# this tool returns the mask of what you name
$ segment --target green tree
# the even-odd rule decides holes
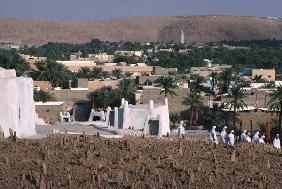
[[[229,88],[230,82],[232,79],[232,77],[233,73],[232,68],[228,68],[226,69],[222,72],[219,75],[218,80],[221,82],[219,83],[221,94],[227,93]]]
[[[91,69],[87,67],[83,67],[81,68],[80,69],[77,73],[76,76],[78,78],[90,78],[91,77],[90,72],[91,74]]]
[[[121,98],[127,99],[126,100],[130,103],[134,103],[135,99],[135,96],[134,95],[136,91],[136,88],[134,84],[128,79],[122,79],[124,80],[120,81],[118,87]]]
[[[195,110],[196,112],[198,108],[202,106],[202,104],[200,96],[198,92],[194,90],[191,91],[191,92],[186,95],[188,96],[184,98],[183,104],[187,106],[189,108],[190,112],[190,123],[189,127],[191,131],[192,128],[193,117],[193,113]]]
[[[103,73],[103,68],[101,67],[93,67],[90,74],[90,77],[94,79],[102,79],[104,74]]]
[[[107,107],[117,107],[121,104],[119,104],[120,99],[119,92],[117,89],[113,89],[110,87],[103,87],[100,89],[96,90],[93,92],[89,93],[87,97],[92,101],[92,104],[94,104],[94,108],[100,108],[104,110],[105,111]],[[93,101],[94,99],[94,103]]]
[[[270,94],[270,98],[268,102],[268,105],[269,109],[276,111],[279,111],[279,134],[281,134],[281,126],[282,110],[282,86],[280,86],[282,85],[278,86],[276,90],[272,93]]]
[[[231,110],[233,107],[233,127],[236,128],[236,111],[240,111],[238,110],[242,109],[247,106],[243,99],[247,96],[246,95],[244,88],[243,90],[240,85],[236,85],[238,86],[234,86],[228,90],[228,93],[231,99],[226,103],[226,107],[227,107]]]
[[[51,82],[52,86],[55,87],[59,86],[63,86],[64,83],[72,78],[72,76],[69,70],[62,64],[60,64],[54,61],[49,60],[46,62],[42,63],[38,63],[36,64],[37,70],[34,75],[35,79],[36,80],[40,80],[47,81]]]
[[[160,94],[164,93],[165,94],[165,98],[167,98],[167,95],[170,94],[171,96],[172,97],[177,95],[175,91],[175,90],[177,87],[177,86],[174,79],[172,77],[168,76],[169,77],[163,76],[158,79],[162,88],[161,92],[160,93]]]
[[[255,75],[252,79],[253,82],[258,83],[265,83],[266,82],[265,79],[262,78],[262,75]]]
[[[172,123],[171,129],[175,129],[176,128],[176,124],[180,119],[180,115],[176,113],[172,113],[171,115],[170,113],[170,120]]]
[[[275,84],[273,83],[272,83],[268,82],[270,83],[265,83],[264,86],[264,88],[275,88]]]
[[[0,49],[0,67],[7,69],[15,69],[16,71],[17,76],[22,76],[25,72],[29,70],[30,68],[26,61],[20,57],[16,51],[14,50],[6,50]]]
[[[41,102],[46,103],[48,101],[54,101],[57,99],[53,96],[54,95],[46,91],[42,90],[36,90],[35,88],[34,93],[34,101],[37,102]]]
[[[124,74],[126,78],[130,78],[133,74],[129,72],[125,72],[125,74]]]
[[[203,77],[198,74],[191,74],[190,77],[191,81],[192,79],[190,86],[191,90],[194,90],[198,92],[200,91],[200,86],[202,83],[203,81],[204,83],[204,77]]]
[[[116,69],[112,71],[112,75],[118,79],[120,79],[122,76],[122,70],[120,69]]]
[[[209,75],[211,78],[211,90],[213,94],[214,92],[214,88],[217,83],[217,81],[218,73],[216,72],[211,72],[211,74]]]

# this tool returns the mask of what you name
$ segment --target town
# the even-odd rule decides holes
[[[42,189],[65,188],[164,188],[168,189],[187,188],[282,188],[281,176],[282,98],[282,61],[281,18],[271,17],[210,16],[129,17],[120,20],[80,21],[19,20],[11,18],[0,18],[0,43],[0,188],[37,188]],[[249,20],[257,26],[248,26]]]

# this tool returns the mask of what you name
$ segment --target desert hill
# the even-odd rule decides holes
[[[224,16],[188,16],[186,17],[131,17],[119,19],[92,21],[54,21],[26,19],[4,18],[0,18],[0,41],[5,41],[9,40],[16,41],[20,41],[24,44],[43,44],[49,42],[62,42],[79,43],[89,41],[94,38],[98,38],[105,41],[136,41],[140,42],[161,41],[180,41],[180,32],[184,29],[186,42],[204,42],[226,40],[266,39],[270,39],[274,38],[278,39],[282,39],[282,19],[267,17],[246,17]]]

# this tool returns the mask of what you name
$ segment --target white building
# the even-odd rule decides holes
[[[137,130],[142,132],[146,135],[153,135],[162,136],[170,134],[169,117],[168,102],[166,98],[163,105],[154,105],[152,99],[149,104],[144,104],[132,105],[127,103],[129,102],[122,99],[121,105],[119,108],[115,107],[113,111],[108,107],[105,118],[104,122],[101,116],[101,120],[100,125],[103,126],[109,127],[113,126],[116,129],[130,129]],[[97,114],[100,118],[101,113],[99,112],[95,113],[93,109],[92,111],[89,120],[93,120],[93,116]]]
[[[1,88],[0,93],[0,126],[4,133],[4,137],[9,137],[9,128],[16,132],[18,137],[24,137],[32,135],[36,133],[35,130],[36,115],[34,102],[33,97],[33,80],[30,78],[16,77],[16,70],[7,70],[0,67],[0,84]]]

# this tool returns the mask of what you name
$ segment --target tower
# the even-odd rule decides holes
[[[185,34],[183,30],[181,32],[181,41],[180,39],[181,44],[184,44],[185,38]]]

